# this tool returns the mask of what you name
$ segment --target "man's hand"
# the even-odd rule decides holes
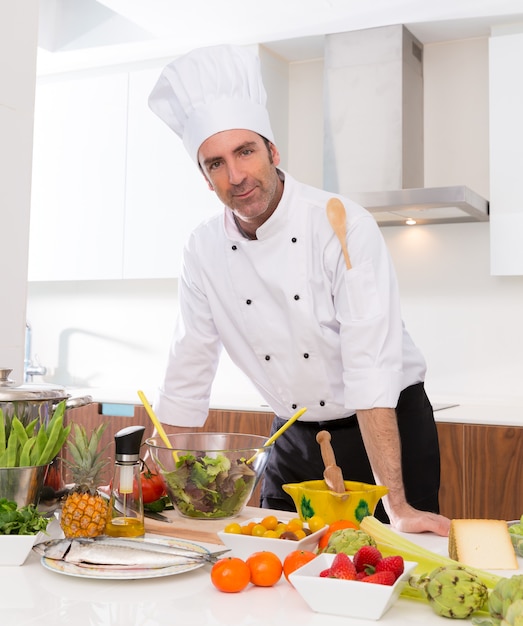
[[[366,451],[377,483],[388,487],[389,491],[388,495],[383,498],[383,503],[390,520],[392,527],[401,532],[417,533],[430,531],[442,536],[447,536],[450,528],[450,520],[440,515],[415,509],[407,503],[404,488],[401,463],[401,445],[396,416],[394,409],[384,408],[357,411],[359,425]]]
[[[392,527],[399,532],[411,533],[432,532],[438,535],[446,537],[449,533],[450,527],[450,520],[444,516],[434,513],[424,511],[420,511],[407,504],[398,511],[387,511]]]

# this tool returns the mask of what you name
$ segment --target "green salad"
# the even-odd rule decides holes
[[[46,530],[49,523],[50,519],[37,511],[36,507],[32,504],[18,508],[17,503],[13,501],[10,501],[5,498],[0,498],[0,535],[34,535]]]
[[[256,479],[256,475],[253,469],[243,460],[232,461],[221,453],[214,457],[188,454],[179,457],[175,470],[163,474],[166,481],[171,499],[182,515],[195,518],[222,518],[236,515],[241,509],[250,495]]]

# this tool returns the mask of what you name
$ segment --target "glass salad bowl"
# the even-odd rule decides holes
[[[255,435],[232,433],[193,432],[168,435],[169,448],[161,438],[148,438],[146,443],[158,471],[164,478],[168,495],[175,508],[183,517],[205,519],[222,519],[236,516],[245,508],[264,471],[273,445],[265,446],[268,437]]]

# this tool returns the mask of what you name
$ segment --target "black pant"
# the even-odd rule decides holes
[[[344,479],[375,484],[371,468],[362,439],[356,416],[352,415],[342,419],[319,422],[296,422],[276,440],[263,480],[261,500],[261,507],[279,510],[296,511],[291,497],[280,488],[282,484],[323,478],[324,465],[319,445],[316,441],[316,434],[321,430],[329,430],[337,465],[341,467]],[[440,479],[440,462],[438,438],[432,407],[426,395],[423,382],[402,390],[396,410],[401,443],[403,478],[407,501],[415,508],[426,511],[439,512],[438,494]],[[380,501],[374,515],[383,522],[388,523],[388,518]],[[272,426],[271,435],[283,424],[285,420],[275,417]]]

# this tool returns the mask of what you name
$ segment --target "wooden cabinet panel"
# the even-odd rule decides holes
[[[440,441],[441,469],[440,508],[442,514],[450,518],[489,518],[510,520],[519,518],[523,512],[523,492],[520,488],[520,480],[523,475],[523,427],[472,425],[439,422],[437,426]],[[109,422],[102,441],[107,448],[108,465],[103,475],[103,483],[108,484],[112,473],[114,458],[114,434],[123,427],[142,424],[145,428],[144,440],[152,434],[153,426],[143,406],[135,406],[134,417],[107,416],[101,414],[102,404],[95,403],[66,411],[66,421],[83,424],[89,432],[101,423]],[[203,427],[194,429],[195,431],[248,433],[269,436],[273,413],[257,411],[232,411],[212,409]],[[259,507],[259,485],[248,504]],[[164,425],[166,432],[170,434],[184,429],[174,426]],[[64,482],[71,482],[69,472],[63,467]],[[68,458],[65,448],[62,455]]]
[[[464,460],[465,474],[467,478],[465,496],[465,517],[470,518],[486,518],[512,520],[517,519],[523,514],[523,492],[521,488],[521,479],[523,475],[523,428],[517,427],[476,425],[465,425],[465,451]]]
[[[438,423],[437,427],[440,447],[441,467],[441,481],[439,497],[441,514],[451,518],[462,518],[464,514],[464,489],[465,483],[463,459],[464,451],[464,426],[460,424]]]

